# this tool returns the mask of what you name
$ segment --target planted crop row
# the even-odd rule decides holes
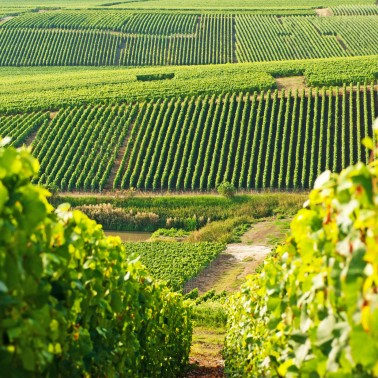
[[[362,16],[371,15],[377,15],[378,13],[378,6],[374,5],[339,5],[341,6],[333,7],[331,8],[333,15],[338,16],[345,16],[364,15]]]
[[[0,66],[55,66],[78,65],[98,66],[99,65],[114,65],[116,62],[116,57],[121,38],[117,35],[111,34],[104,31],[76,31],[52,29],[0,29]]]
[[[300,17],[296,16],[280,17],[265,15],[236,15],[235,19],[236,37],[236,54],[239,62],[275,60],[302,59],[328,57],[362,55],[376,54],[378,50],[376,44],[378,19],[374,16],[364,17],[360,16],[348,17]]]
[[[41,175],[38,183],[54,185],[64,190],[102,190],[105,186],[120,148],[138,111],[138,105],[123,105],[116,106],[103,106],[71,108],[61,110],[48,127],[39,131],[33,144],[33,154],[41,161]]]
[[[132,14],[121,10],[104,12],[91,10],[80,11],[74,10],[68,11],[59,11],[38,13],[32,12],[26,13],[18,17],[9,20],[4,27],[9,28],[40,28],[79,29],[91,29],[114,30],[120,30],[125,23]]]
[[[369,157],[365,149],[360,146],[360,140],[367,135],[371,135],[371,124],[378,111],[377,91],[371,86],[362,85],[355,87],[333,88],[303,92],[265,92],[251,94],[241,93],[228,93],[224,95],[165,99],[136,105],[98,106],[69,107],[61,110],[48,127],[41,127],[35,140],[33,153],[41,162],[41,172],[40,183],[54,184],[64,190],[92,190],[136,188],[142,190],[214,190],[222,181],[230,181],[239,189],[275,188],[280,189],[305,189],[311,187],[317,175],[325,169],[339,171],[344,167],[359,160],[367,161]]]
[[[170,102],[171,126],[167,125],[167,119],[162,123],[166,110],[163,104],[149,104],[150,112],[146,112],[138,134],[124,159],[129,162],[120,167],[114,187],[128,188],[133,187],[144,190],[211,190],[224,180],[231,181],[236,187],[249,189],[264,188],[310,188],[317,174],[326,169],[340,170],[345,166],[358,160],[366,161],[368,157],[365,150],[360,147],[360,140],[370,133],[371,120],[377,112],[376,92],[369,87],[363,86],[360,91],[359,87],[346,89],[333,88],[314,91],[310,96],[296,92],[287,94],[275,92],[258,95],[232,94],[217,98],[200,97]],[[155,172],[153,180],[151,175],[145,172]],[[164,142],[160,137],[165,134]]]
[[[98,106],[62,110],[49,128],[38,134],[35,144],[34,153],[42,162],[42,175],[39,182],[53,184],[68,190],[101,190],[105,188],[111,171],[115,174],[113,182],[107,183],[116,189],[133,187],[144,190],[211,190],[224,180],[231,181],[236,187],[248,189],[265,188],[309,188],[319,172],[329,168],[338,171],[347,165],[358,160],[367,161],[367,152],[359,146],[359,141],[370,132],[371,121],[377,113],[377,92],[363,85],[362,91],[350,88],[315,91],[309,96],[297,92],[285,94],[277,92],[250,96],[242,93],[216,97],[205,97],[158,101],[125,109],[125,105],[112,109]],[[113,167],[119,148],[124,143],[124,156],[119,156],[120,163]],[[101,126],[102,134],[96,140]]]
[[[254,62],[378,54],[377,40],[378,36],[378,20],[376,16],[337,16],[333,17],[213,14],[135,14],[126,14],[112,19],[113,13],[104,13],[104,19],[99,18],[99,13],[89,13],[85,16],[80,12],[63,12],[43,15],[28,15],[13,19],[0,26],[0,65],[7,66],[64,65],[101,65],[142,66],[216,64],[236,62]]]
[[[49,121],[49,117],[47,112],[38,112],[34,113],[30,113],[20,114],[13,116],[4,116],[0,117],[0,137],[11,137],[11,145],[18,147],[25,143],[28,137],[29,137],[40,128],[44,128],[47,127]]]
[[[182,24],[182,31],[177,29],[173,35],[165,35],[173,30],[175,25],[172,21],[172,26],[164,32],[159,29],[165,24],[159,23],[155,26],[155,23],[139,25],[138,33],[143,34],[125,34],[120,51],[120,55],[119,64],[128,66],[161,65],[216,64],[233,62],[233,44],[232,40],[233,26],[233,22],[232,17],[223,15],[215,16],[205,15],[197,17],[187,20],[196,21],[190,31],[186,25],[184,17],[194,17],[190,15],[183,16],[180,20]],[[138,18],[143,17],[139,14]]]
[[[141,256],[141,260],[151,274],[155,279],[167,281],[169,285],[175,290],[180,290],[188,280],[196,276],[205,268],[224,250],[225,246],[220,243],[212,243],[208,242],[196,243],[153,242],[147,242],[136,243],[126,243],[126,250],[129,254],[136,253]]]

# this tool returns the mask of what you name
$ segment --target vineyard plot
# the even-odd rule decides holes
[[[306,189],[311,187],[319,172],[329,169],[337,171],[359,160],[367,161],[369,156],[360,143],[361,139],[371,134],[372,121],[378,113],[378,96],[374,86],[363,86],[354,87],[314,89],[307,95],[303,92],[229,93],[225,95],[164,99],[133,105],[71,107],[62,110],[48,126],[40,129],[33,144],[33,153],[41,162],[40,183],[55,184],[63,190],[101,190],[105,188],[123,189],[188,191],[193,190],[212,190],[225,180],[232,182],[239,189]],[[121,145],[125,154],[119,155]]]
[[[125,244],[127,253],[131,254],[134,253],[140,255],[142,262],[155,279],[167,281],[169,285],[175,290],[180,290],[188,280],[195,277],[204,269],[226,248],[224,244],[211,242],[189,243],[167,242],[146,242],[134,243],[130,242]]]
[[[59,113],[47,127],[39,131],[33,144],[33,153],[39,160],[41,164],[41,173],[38,183],[43,184],[55,185],[63,190],[102,190],[106,184],[119,149],[127,136],[130,127],[138,110],[138,105],[123,105],[114,106],[94,106],[62,109]]]
[[[0,25],[0,66],[7,66],[135,66],[191,65],[245,62],[279,61],[291,59],[304,59],[337,57],[378,54],[377,40],[378,18],[373,12],[374,7],[347,7],[333,10],[342,16],[321,17],[309,16],[238,14],[186,14],[148,13],[88,11],[71,11],[49,12],[41,14],[25,14]]]
[[[37,112],[31,113],[20,114],[12,116],[0,116],[0,138],[8,137],[12,138],[10,144],[16,147],[18,147],[26,143],[28,137],[32,137],[35,132],[40,128],[42,129],[46,128],[49,122],[49,117],[48,112]]]

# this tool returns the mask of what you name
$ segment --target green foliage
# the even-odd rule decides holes
[[[231,223],[214,225],[214,227],[227,227],[227,233],[232,232],[238,226],[249,222],[251,217],[258,218],[263,218],[275,215],[282,215],[286,217],[293,215],[299,210],[306,198],[306,194],[284,193],[263,193],[265,194],[241,195],[235,196],[232,200],[213,195],[179,196],[148,196],[144,195],[131,197],[81,196],[57,196],[50,199],[51,203],[56,206],[62,203],[69,203],[74,207],[84,212],[92,219],[103,225],[104,229],[111,230],[138,231],[154,231],[160,228],[178,228],[188,231],[200,228],[216,220],[225,220],[236,217],[244,217],[242,221],[237,224]],[[217,236],[214,231],[212,241],[217,241]],[[206,234],[208,229],[204,228]]]
[[[151,75],[146,74],[142,75],[136,75],[137,81],[147,81],[162,80],[173,79],[175,75],[174,73],[167,73],[163,74],[159,74]]]
[[[150,240],[153,241],[182,241],[191,233],[182,229],[170,228],[168,229],[164,228],[160,228],[151,235]]]
[[[6,67],[0,68],[0,78],[3,85],[0,97],[0,111],[15,112],[28,110],[58,109],[62,106],[121,101],[131,102],[178,96],[197,96],[201,94],[219,94],[229,91],[259,91],[277,87],[274,77],[305,75],[307,85],[318,86],[340,85],[339,82],[370,82],[377,79],[378,60],[376,55],[375,56],[351,57],[273,62],[264,62],[198,66],[154,67],[124,68],[116,67],[58,67],[28,68]],[[175,78],[171,80],[147,82],[136,81],[136,75],[151,74],[165,74],[174,72]],[[70,89],[66,89],[66,82],[70,82]]]
[[[291,224],[291,235],[265,263],[259,274],[250,277],[239,293],[231,299],[225,351],[227,370],[230,376],[266,376],[279,377],[288,376],[339,377],[378,376],[378,327],[377,260],[378,215],[377,196],[378,164],[376,160],[367,166],[362,163],[349,167],[338,174],[327,171],[319,176],[304,208],[298,212]],[[366,138],[365,145],[372,148],[373,142]],[[374,151],[377,159],[378,151]]]
[[[236,188],[234,186],[234,185],[227,181],[225,181],[223,182],[217,186],[217,192],[221,195],[227,198],[233,198],[236,192]]]
[[[196,243],[166,242],[141,242],[139,243],[125,243],[126,249],[130,254],[138,254],[152,276],[156,279],[165,281],[175,290],[181,290],[185,284],[191,279],[195,277],[204,269],[225,249],[225,245],[221,243],[208,243],[210,242]]]
[[[234,218],[230,218],[225,220],[215,221],[210,223],[197,231],[193,232],[185,241],[192,242],[201,242],[199,241],[213,242],[218,241],[226,244],[234,242],[238,240],[241,235],[239,234],[245,229],[245,225],[249,225],[251,222],[251,218],[243,217],[238,217]]]
[[[197,290],[197,298],[190,298],[194,300],[193,301],[192,312],[193,310],[193,319],[196,327],[200,326],[209,327],[225,328],[227,320],[227,293],[224,291],[216,294],[215,290],[211,290],[199,296]],[[191,293],[187,294],[187,296],[196,291],[194,289]]]
[[[40,126],[33,147],[33,153],[41,162],[40,184],[54,184],[62,190],[102,191],[106,189],[168,190],[172,191],[215,190],[227,197],[232,197],[236,189],[306,189],[310,187],[318,173],[331,167],[331,156],[333,170],[338,171],[360,159],[367,160],[368,156],[359,146],[358,140],[372,134],[369,124],[371,119],[378,110],[375,100],[377,92],[373,84],[362,85],[340,92],[325,88],[310,95],[275,91],[273,96],[262,92],[259,99],[256,94],[230,92],[223,96],[161,99],[147,103],[87,106],[63,108],[52,120]],[[191,230],[207,222],[193,220]],[[98,213],[97,208],[86,208],[85,212]],[[131,228],[134,222],[124,221],[124,225]],[[174,223],[171,227],[191,228]],[[335,106],[337,100],[344,105],[340,108]],[[115,219],[121,214],[114,209]]]
[[[330,17],[304,16],[291,15],[288,8],[288,15],[269,14],[269,10],[258,14],[201,13],[193,14],[165,13],[161,12],[143,13],[119,11],[61,11],[24,14],[0,24],[0,39],[5,46],[18,45],[18,50],[5,49],[0,52],[0,66],[68,66],[146,66],[216,64],[226,63],[321,58],[343,56],[373,55],[378,53],[374,37],[368,31],[374,30],[377,26],[376,16]],[[137,80],[146,81],[168,79],[173,75],[148,75],[137,76]],[[40,44],[32,43],[35,38],[41,40]],[[223,43],[217,43],[221,37]]]
[[[62,205],[55,211],[46,198],[48,191],[30,184],[30,178],[38,173],[39,164],[26,149],[3,148],[4,140],[0,144],[0,356],[1,374],[8,377],[47,376],[78,377],[89,376],[174,377],[187,362],[191,338],[191,324],[189,308],[184,304],[181,296],[168,290],[165,286],[152,281],[138,259],[126,253],[118,238],[105,238],[101,227],[78,211],[69,211],[68,205]]]

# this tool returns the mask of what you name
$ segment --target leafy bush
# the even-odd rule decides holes
[[[235,196],[236,190],[235,186],[229,182],[225,181],[217,186],[217,190],[219,194],[227,198],[231,198]]]
[[[0,140],[0,357],[1,375],[9,377],[44,376],[81,377],[85,376],[108,377],[175,376],[187,362],[191,338],[190,311],[180,295],[171,292],[163,285],[152,281],[139,261],[133,256],[128,257],[118,238],[105,238],[101,227],[78,211],[70,212],[67,205],[62,205],[55,211],[47,201],[48,191],[30,184],[30,178],[38,172],[39,164],[26,149],[3,148]]]
[[[215,221],[210,223],[199,230],[194,232],[185,239],[186,242],[220,242],[226,244],[231,243],[237,240],[241,236],[237,233],[247,225],[251,224],[251,219],[244,217],[238,217],[236,218],[232,218],[220,221]]]
[[[150,239],[154,241],[157,241],[161,239],[162,241],[167,240],[173,240],[183,239],[189,235],[189,232],[182,229],[172,228],[167,229],[163,228],[161,228],[157,230],[152,234]]]
[[[163,74],[144,74],[136,75],[137,82],[138,81],[149,81],[162,80],[173,79],[175,75],[174,73],[167,73]]]
[[[378,376],[378,251],[377,247],[378,231],[378,163],[374,162],[367,166],[361,163],[343,170],[340,174],[323,173],[317,180],[304,209],[300,210],[291,223],[291,235],[284,245],[280,246],[272,257],[268,259],[258,275],[252,276],[230,303],[229,321],[225,349],[226,365],[230,376],[351,377]]]

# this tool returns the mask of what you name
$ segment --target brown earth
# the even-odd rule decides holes
[[[287,77],[277,78],[276,80],[277,88],[280,92],[283,88],[286,92],[287,91],[291,89],[293,93],[296,89],[301,90],[306,87],[305,81],[305,77],[303,76],[294,76],[292,77]]]
[[[316,9],[316,12],[317,16],[322,17],[328,17],[333,16],[333,13],[331,9],[329,8],[318,8],[320,9]]]

